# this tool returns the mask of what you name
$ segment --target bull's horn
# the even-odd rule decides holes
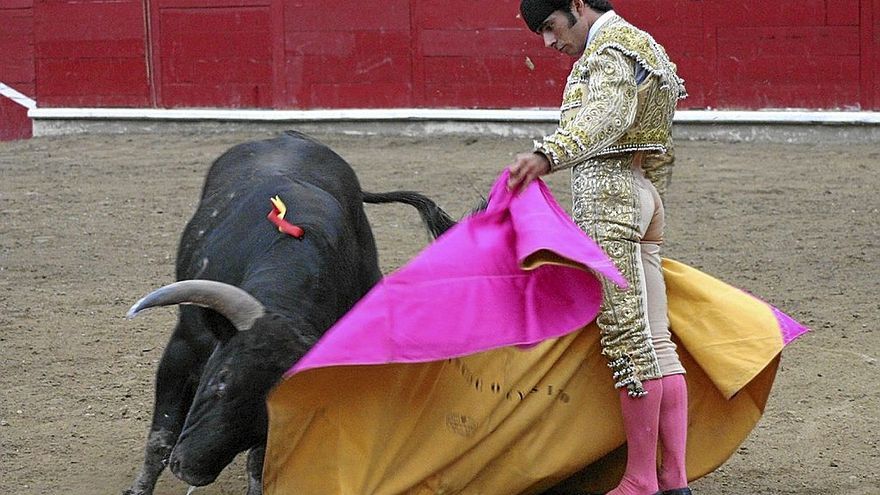
[[[157,289],[141,299],[128,310],[127,317],[132,318],[142,311],[149,308],[177,304],[193,304],[213,309],[225,317],[240,331],[250,329],[256,320],[265,314],[264,306],[255,298],[245,291],[232,285],[220,282],[208,280],[183,280]]]

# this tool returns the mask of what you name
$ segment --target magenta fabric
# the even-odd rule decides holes
[[[581,231],[558,204],[545,184],[538,179],[517,195],[506,189],[506,170],[496,181],[491,191],[487,209],[463,220],[427,247],[408,264],[383,279],[316,344],[285,376],[317,367],[431,361],[447,359],[505,346],[528,346],[575,331],[589,324],[597,314],[601,300],[601,290],[597,275],[607,277],[623,287],[626,282],[599,246]],[[527,257],[544,250],[573,262],[582,268],[558,264],[542,264],[531,269],[522,269]]]
[[[808,331],[808,328],[804,326],[774,306],[768,304],[771,308],[778,322],[783,339],[783,345],[787,345],[794,340]]]

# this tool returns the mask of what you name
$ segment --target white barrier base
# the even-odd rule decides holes
[[[442,134],[494,135],[509,137],[536,137],[552,132],[559,114],[557,110],[539,109],[490,110],[486,109],[345,109],[323,110],[254,110],[196,109],[82,108],[36,108],[29,109],[28,116],[33,119],[35,136],[88,133],[173,132],[220,132],[240,130],[281,129],[296,129],[306,132],[328,132],[361,135],[395,135],[418,136]],[[677,139],[737,141],[804,142],[822,141],[875,142],[880,138],[880,112],[780,110],[748,111],[683,110],[675,113]]]

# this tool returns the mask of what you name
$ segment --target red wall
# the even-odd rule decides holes
[[[33,2],[29,0],[0,0],[0,81],[32,99],[35,94],[34,81],[33,16]],[[0,94],[0,141],[30,137],[32,132],[31,124],[27,116],[27,109]]]
[[[143,107],[151,105],[145,43],[146,37],[142,2],[135,0],[118,0],[111,2],[100,0],[79,0],[75,1],[41,0],[34,5],[34,20],[36,99],[39,107]]]
[[[272,0],[233,1],[179,0],[151,0],[148,5],[151,30],[151,41],[154,90],[153,98],[161,107],[191,107],[272,108],[275,103],[273,38],[284,33],[272,29],[274,14]]]
[[[40,107],[117,107],[326,108],[443,107],[478,108],[556,107],[571,60],[542,47],[540,38],[528,32],[517,17],[519,0],[426,2],[414,0],[357,1],[347,0],[116,0],[0,0],[0,80],[35,98]],[[619,13],[655,34],[677,62],[691,96],[680,108],[758,109],[763,108],[880,109],[880,37],[880,0],[743,0],[615,0]]]
[[[667,48],[677,62],[691,94],[687,107],[740,108],[773,108],[880,109],[874,73],[880,72],[880,61],[877,57],[880,40],[875,38],[880,17],[880,0],[791,0],[759,1],[619,0],[619,9],[634,22],[651,27],[651,31]]]

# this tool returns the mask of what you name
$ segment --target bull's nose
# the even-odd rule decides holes
[[[168,462],[168,466],[174,476],[190,485],[198,487],[207,485],[213,482],[218,474],[207,474],[200,472],[190,463],[186,462],[187,456],[178,456],[176,450],[171,453]]]
[[[168,461],[168,465],[173,474],[177,475],[179,473],[180,465],[180,460],[174,456],[172,455]]]

